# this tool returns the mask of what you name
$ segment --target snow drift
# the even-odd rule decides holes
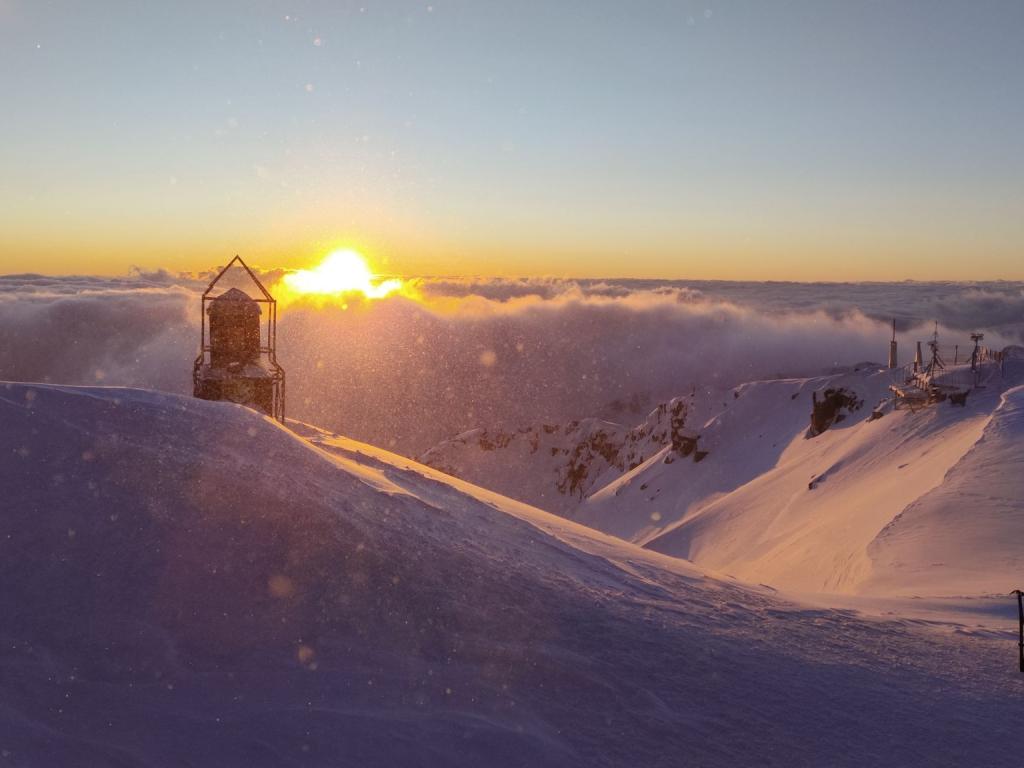
[[[620,765],[1012,765],[1016,754],[1003,740],[1019,721],[1022,691],[1007,657],[1010,624],[998,617],[995,630],[859,617],[850,611],[809,608],[615,540],[450,478],[400,457],[299,424],[292,432],[242,407],[135,390],[0,384],[0,737],[4,760],[11,765],[421,766]]]

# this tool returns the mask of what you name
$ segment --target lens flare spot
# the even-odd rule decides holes
[[[316,668],[315,663],[316,653],[314,649],[308,645],[304,644],[300,644],[297,649],[296,656],[299,663],[309,668],[314,669]]]
[[[295,586],[292,580],[286,576],[281,574],[275,574],[270,577],[268,581],[268,591],[270,595],[276,598],[289,598],[295,593]]]

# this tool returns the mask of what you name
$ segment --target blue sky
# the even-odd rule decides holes
[[[202,269],[232,251],[290,267],[307,262],[336,244],[356,245],[382,268],[419,273],[614,275],[789,279],[1021,277],[1024,239],[1024,4],[1017,2],[445,2],[55,2],[0,0],[0,158],[6,179],[0,188],[1,270],[122,272],[132,264]]]

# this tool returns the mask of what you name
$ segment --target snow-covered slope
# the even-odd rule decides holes
[[[565,430],[551,429],[550,448],[532,429],[497,440],[483,431],[467,434],[427,454],[435,466],[543,505],[587,526],[748,580],[800,591],[887,594],[972,594],[1004,591],[1024,565],[1024,550],[1011,546],[1024,524],[1024,489],[1001,477],[1021,460],[1016,420],[1018,395],[1009,390],[1024,380],[1019,350],[1010,349],[1004,372],[989,367],[987,385],[971,393],[964,408],[947,402],[913,410],[893,410],[888,386],[902,381],[902,373],[868,365],[843,373],[813,378],[752,382],[724,394],[709,391],[665,405],[633,430],[588,421]],[[820,434],[809,430],[814,401],[823,401],[840,392],[838,419]],[[581,476],[580,495],[570,500],[556,492],[564,481],[551,482],[555,478]],[[680,450],[678,435],[699,436],[696,451]]]
[[[870,415],[872,405],[886,395],[891,375],[870,364],[862,364],[857,371],[808,379],[755,382],[727,390],[703,388],[659,405],[645,420],[631,428],[593,418],[561,424],[541,424],[510,431],[480,427],[437,445],[422,455],[419,460],[450,475],[470,481],[627,540],[644,541],[680,521],[692,508],[717,494],[730,491],[773,467],[784,446],[807,430],[812,395],[831,388],[848,389],[869,400],[856,417]],[[841,419],[854,414],[844,411]]]
[[[511,431],[481,428],[465,432],[428,450],[419,458],[424,464],[553,512],[570,516],[586,496],[642,463],[648,458],[681,437],[688,410],[693,406],[690,398],[678,398],[658,406],[641,424],[631,428],[595,418],[561,424],[539,424]]]
[[[900,594],[972,594],[1020,587],[1024,572],[1024,386],[1015,386],[1006,391],[979,438],[945,475],[941,484],[909,504],[868,545],[872,569],[862,588],[864,592],[884,592]]]
[[[715,499],[750,483],[775,467],[791,443],[807,444],[810,451],[819,451],[827,432],[814,440],[805,440],[814,396],[829,389],[853,392],[863,404],[855,410],[844,409],[835,430],[841,431],[870,417],[874,406],[887,394],[890,373],[871,368],[849,373],[808,379],[786,379],[748,383],[735,389],[728,398],[720,398],[719,408],[698,428],[700,449],[708,454],[699,462],[683,459],[666,448],[641,467],[617,479],[590,496],[573,517],[588,525],[632,541],[647,542]]]
[[[0,384],[0,755],[12,766],[205,766],[880,765],[1015,765],[1017,753],[1004,742],[1020,720],[1024,694],[1013,665],[1012,604],[992,601],[989,629],[952,623],[868,619],[847,610],[812,608],[702,572],[690,565],[607,537],[379,450],[297,424],[292,432],[242,407],[134,390]]]
[[[1010,360],[1005,375],[971,394],[965,407],[941,403],[918,410],[887,410],[880,419],[870,418],[870,408],[810,440],[799,434],[778,443],[782,449],[772,467],[724,494],[705,499],[668,530],[646,540],[649,547],[750,579],[795,590],[948,595],[1005,592],[1024,568],[1024,548],[1009,545],[1024,528],[1024,488],[996,478],[1020,463],[1022,453],[1013,390],[1003,399],[1002,389],[1020,379],[1019,361]],[[869,379],[885,380],[884,372]]]

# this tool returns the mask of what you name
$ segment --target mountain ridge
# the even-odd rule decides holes
[[[973,391],[962,405],[948,402],[894,410],[891,388],[904,373],[865,363],[847,372],[807,379],[779,379],[748,383],[724,392],[709,390],[669,402],[687,404],[678,432],[688,435],[687,456],[663,439],[649,446],[642,465],[617,467],[594,460],[589,490],[580,501],[552,495],[549,477],[567,472],[561,455],[549,459],[541,452],[532,453],[532,462],[506,462],[500,446],[482,459],[470,440],[444,445],[450,460],[445,468],[484,484],[495,477],[514,495],[556,496],[552,511],[635,543],[754,581],[800,591],[904,590],[895,578],[884,578],[877,569],[891,567],[875,560],[875,537],[907,508],[942,485],[944,479],[985,434],[986,426],[1002,406],[1000,396],[1024,379],[1021,351],[1008,347],[1005,363],[988,385]],[[923,575],[914,576],[919,590],[960,594],[953,569],[929,585]],[[993,593],[1022,561],[1005,554],[1002,568],[976,586]],[[614,424],[607,433],[626,436],[631,431]],[[530,485],[530,466],[536,467],[534,485]],[[969,554],[984,561],[984,551]],[[510,463],[515,470],[501,475]]]

